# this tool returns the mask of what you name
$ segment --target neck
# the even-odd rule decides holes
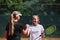
[[[39,24],[34,24],[32,25],[37,26]]]

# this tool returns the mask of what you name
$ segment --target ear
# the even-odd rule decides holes
[[[39,22],[37,23],[40,23],[40,19]]]

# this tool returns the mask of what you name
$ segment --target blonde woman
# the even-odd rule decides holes
[[[20,19],[20,15],[21,16],[23,15],[18,11],[13,11],[10,17],[10,22],[7,24],[6,29],[4,35],[4,39],[7,40],[21,40],[20,37],[21,37],[21,33],[26,34],[27,32],[27,27],[24,31],[24,27],[19,23]]]

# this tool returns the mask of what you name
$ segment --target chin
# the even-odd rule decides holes
[[[34,23],[32,24],[36,25],[38,24]]]

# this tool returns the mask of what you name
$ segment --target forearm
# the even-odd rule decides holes
[[[27,35],[28,32],[28,28],[24,29],[26,30],[23,29],[23,34]]]
[[[26,29],[22,31],[23,33],[24,34],[28,36],[29,32],[29,24],[26,24]]]
[[[4,34],[4,40],[7,40],[7,30]]]
[[[42,38],[45,37],[45,33],[42,33]]]

